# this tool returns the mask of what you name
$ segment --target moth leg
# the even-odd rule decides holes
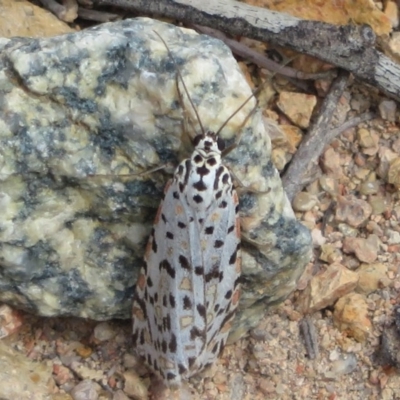
[[[88,178],[92,180],[99,180],[101,183],[101,179],[111,179],[115,180],[118,179],[122,181],[120,182],[125,182],[129,179],[141,177],[151,174],[160,170],[169,168],[172,166],[169,164],[162,164],[162,165],[149,169],[149,170],[137,173],[119,174],[118,173],[114,174],[99,174],[87,175],[86,179],[87,178]]]

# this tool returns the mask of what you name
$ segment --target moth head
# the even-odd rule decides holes
[[[217,136],[217,134],[211,131],[207,131],[206,133],[202,134],[198,134],[193,140],[193,144],[196,150],[201,150],[207,154],[211,152],[215,152],[220,154],[225,148],[225,144],[223,140]]]

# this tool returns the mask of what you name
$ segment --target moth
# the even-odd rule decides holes
[[[133,339],[134,349],[163,380],[169,386],[176,386],[212,364],[224,348],[239,301],[240,293],[241,256],[240,225],[238,210],[238,196],[233,184],[233,178],[230,171],[222,162],[223,147],[218,135],[227,122],[251,99],[253,95],[215,132],[204,129],[178,68],[177,74],[199,121],[202,132],[193,139],[194,150],[190,158],[183,160],[176,169],[172,179],[165,187],[164,197],[160,204],[146,250],[144,263],[137,281],[133,304]],[[171,56],[170,50],[162,38],[158,35],[163,42]]]

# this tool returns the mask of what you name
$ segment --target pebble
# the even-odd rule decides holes
[[[16,332],[21,327],[23,323],[23,319],[22,314],[18,311],[5,304],[0,306],[0,340]]]
[[[275,387],[275,385],[270,379],[266,378],[260,378],[258,382],[258,387],[261,391],[261,392],[267,396],[272,396],[270,395],[276,392]]]
[[[82,379],[87,381],[92,380],[100,381],[103,377],[104,376],[104,372],[105,371],[92,368],[86,364],[77,361],[73,361],[70,366],[71,370],[76,374]]]
[[[333,317],[334,323],[339,329],[341,331],[361,342],[365,342],[370,334],[372,328],[372,324],[368,317],[368,305],[365,296],[357,293],[350,293],[339,299],[335,305]]]
[[[380,183],[377,181],[369,181],[361,183],[360,188],[360,193],[363,195],[368,195],[375,194],[379,191]]]
[[[311,234],[313,243],[314,246],[319,247],[326,243],[326,239],[327,240],[323,235],[320,229],[315,228],[311,230]]]
[[[333,197],[336,197],[338,194],[339,188],[337,179],[335,179],[325,174],[320,177],[319,182],[322,189],[323,190],[328,193]]]
[[[63,385],[72,379],[73,377],[71,370],[63,365],[59,364],[54,364],[53,367],[53,376],[55,380],[58,385]]]
[[[364,168],[360,167],[354,170],[354,174],[353,181],[364,181],[367,179],[371,172],[368,168]]]
[[[301,129],[293,125],[280,125],[280,127],[285,136],[286,141],[288,145],[286,147],[287,151],[291,153],[294,153],[301,142],[302,138],[303,138],[303,134]]]
[[[81,345],[77,347],[75,351],[76,351],[77,354],[83,358],[87,358],[91,356],[93,352],[92,348],[88,346]]]
[[[395,140],[392,145],[392,149],[397,153],[400,154],[400,138],[396,140]]]
[[[227,375],[224,373],[220,371],[217,371],[214,375],[212,379],[213,379],[213,381],[216,385],[225,384],[227,381]]]
[[[382,100],[379,105],[378,107],[380,115],[382,119],[387,120],[391,122],[395,122],[396,118],[397,105],[395,101],[391,100]]]
[[[375,133],[368,133],[368,139],[365,139],[369,142],[370,141],[372,141],[376,144],[367,146],[362,146],[362,154],[363,154],[368,157],[373,156],[377,154],[379,150],[379,136]]]
[[[123,364],[126,369],[135,368],[140,364],[140,363],[137,358],[133,355],[129,353],[125,353],[123,356]]]
[[[389,19],[393,28],[397,28],[399,24],[399,13],[398,6],[395,1],[388,1],[385,6],[384,13]]]
[[[100,342],[109,340],[115,337],[117,333],[117,331],[110,323],[106,322],[100,322],[94,329],[94,338]]]
[[[390,164],[388,172],[388,181],[389,183],[394,185],[396,188],[400,188],[400,158],[395,158]]]
[[[336,220],[340,222],[345,222],[353,227],[357,227],[367,221],[370,216],[372,212],[372,208],[370,204],[364,200],[358,198],[353,195],[348,195],[346,196],[338,196],[337,200],[336,215]]]
[[[356,291],[359,293],[367,295],[383,287],[387,287],[391,282],[387,275],[388,270],[387,266],[381,263],[366,264],[362,263],[357,271],[359,276],[359,280],[357,284]]]
[[[277,148],[272,150],[271,155],[271,159],[275,167],[278,171],[282,171],[286,165],[290,160],[290,159],[289,155],[287,151],[281,148]]]
[[[335,361],[339,359],[340,354],[338,350],[339,349],[335,349],[329,353],[329,360],[331,361]]]
[[[354,93],[354,94],[350,102],[351,106],[351,109],[360,113],[362,113],[368,111],[371,106],[371,102],[369,98],[363,94],[361,93]]]
[[[391,163],[397,159],[398,159],[399,155],[395,152],[388,148],[382,145],[379,149],[378,155],[379,163],[378,167],[376,171],[378,175],[379,176],[383,179],[387,180],[389,170]]]
[[[134,371],[125,371],[123,375],[125,382],[124,387],[124,391],[128,396],[138,400],[146,400],[148,397],[148,390],[143,381],[138,376]]]
[[[383,231],[379,224],[377,222],[369,220],[366,226],[367,231],[371,233],[373,233],[379,237],[382,237],[383,235]]]
[[[121,390],[119,390],[115,392],[113,396],[112,400],[129,400],[129,397],[125,395],[125,393]]]
[[[379,142],[379,137],[376,133],[364,128],[361,128],[357,130],[357,139],[360,145],[363,149],[374,148],[376,148]],[[372,153],[374,154],[365,153],[365,151],[362,152],[365,154],[371,155],[376,154],[377,150],[377,149]]]
[[[372,212],[374,215],[378,215],[383,213],[387,211],[391,205],[391,202],[390,195],[386,194],[386,195],[382,194],[378,193],[380,194],[370,196],[369,199],[369,204],[370,204],[372,208]]]
[[[25,0],[18,1],[10,0],[4,0],[0,2],[0,37],[24,36],[39,37],[54,36],[74,32],[74,30],[50,12]]]
[[[341,252],[337,247],[330,243],[328,243],[326,244],[321,245],[321,252],[319,258],[320,260],[329,263],[327,264],[339,263],[343,260],[343,256]]]
[[[279,95],[277,105],[282,112],[296,125],[304,129],[308,128],[310,121],[311,116],[317,101],[316,97],[313,95],[292,92],[282,91]]]
[[[293,200],[292,205],[295,211],[302,212],[308,211],[314,208],[319,202],[317,197],[316,196],[306,192],[299,192],[297,194]]]
[[[70,395],[72,396],[73,400],[97,400],[99,397],[98,393],[101,389],[99,385],[91,380],[84,380],[79,383],[71,390]]]
[[[343,242],[343,251],[346,253],[352,254],[354,253],[359,261],[367,263],[372,263],[377,259],[379,246],[379,239],[375,234],[370,234],[367,239],[363,238],[346,237]]]
[[[400,54],[400,32],[393,32],[390,39],[389,40],[388,44],[391,51],[394,53],[399,56]]]
[[[339,223],[338,226],[339,231],[343,234],[344,237],[357,237],[358,233],[359,233],[357,229],[352,227],[347,224],[343,223]]]
[[[325,308],[333,304],[336,300],[355,289],[358,281],[358,274],[349,270],[339,263],[329,265],[325,271],[313,277],[309,283],[308,287],[301,293],[298,299],[298,304],[301,312],[306,313],[311,313]]]
[[[345,374],[348,374],[354,371],[357,366],[357,358],[355,354],[351,353],[347,353],[347,354],[340,356],[340,358],[332,363],[331,370],[324,374],[327,379],[336,379]]]
[[[342,178],[344,174],[343,173],[343,169],[341,165],[341,161],[340,156],[332,147],[329,147],[323,154],[321,158],[321,166],[324,172],[334,178]]]

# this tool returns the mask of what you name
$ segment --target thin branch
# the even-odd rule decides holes
[[[304,172],[300,178],[298,178],[303,180],[296,185],[291,184],[295,178],[295,177],[288,175],[289,169],[285,174],[283,180],[283,185],[287,193],[290,200],[294,199],[295,194],[300,191],[304,186],[316,179],[308,178],[312,173],[314,167],[316,167],[314,160],[320,157],[325,146],[330,144],[334,138],[338,136],[343,132],[360,124],[375,118],[376,114],[372,112],[367,112],[359,116],[353,118],[347,121],[340,126],[329,131],[324,135],[322,129],[320,132],[323,137],[323,141],[321,142],[321,146],[316,146],[314,155],[311,154],[312,160],[304,158],[304,159],[298,161],[298,167]],[[318,138],[313,137],[317,142]]]
[[[339,136],[341,133],[362,123],[370,120],[376,118],[376,114],[372,112],[367,112],[363,114],[362,114],[347,121],[338,127],[331,130],[326,134],[326,139],[327,143],[331,143],[335,137]]]
[[[302,189],[306,177],[312,166],[316,164],[325,146],[331,142],[326,140],[326,129],[329,125],[338,103],[348,82],[349,77],[349,73],[342,70],[331,86],[330,91],[323,101],[318,117],[312,123],[307,134],[301,143],[286,172],[282,178],[283,186],[290,201],[292,201],[296,193]]]
[[[44,7],[46,8],[59,18],[61,20],[67,22],[73,22],[77,17],[78,5],[76,0],[63,0],[63,5],[59,4],[54,0],[40,0]]]
[[[372,29],[367,25],[357,26],[352,24],[340,26],[318,21],[304,20],[285,14],[231,0],[159,0],[155,1],[143,0],[92,0],[96,6],[105,5],[119,7],[144,14],[172,18],[191,24],[196,24],[210,27],[227,33],[232,36],[239,35],[285,47],[310,55],[353,73],[357,78],[378,88],[397,100],[400,100],[400,66],[380,52],[375,49],[376,36]]]
[[[313,322],[309,316],[305,316],[299,323],[300,332],[304,339],[304,342],[309,359],[315,359],[319,356],[318,341],[316,330]]]
[[[250,48],[244,44],[232,39],[230,39],[223,33],[214,29],[198,25],[193,25],[193,28],[199,32],[216,38],[221,40],[231,49],[234,54],[244,58],[260,67],[287,77],[304,80],[309,80],[326,79],[332,77],[332,71],[328,71],[319,73],[305,73],[279,64],[258,52]]]
[[[107,22],[114,21],[120,19],[122,19],[122,16],[117,14],[111,13],[79,7],[78,12],[78,16],[83,19],[88,20],[99,22]]]

